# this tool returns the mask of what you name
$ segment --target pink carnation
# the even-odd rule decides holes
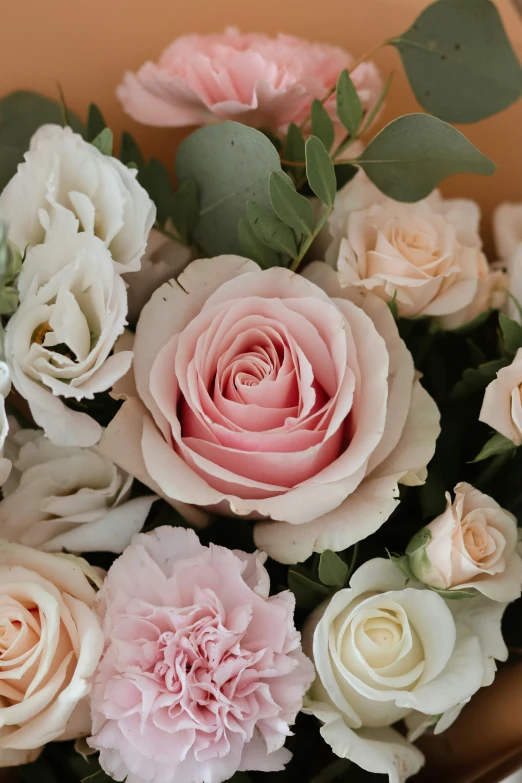
[[[139,534],[110,570],[99,596],[98,609],[105,636],[105,651],[98,672],[92,699],[93,736],[89,743],[100,752],[100,764],[115,780],[139,783],[222,783],[239,770],[278,771],[292,756],[283,746],[313,676],[313,666],[302,652],[300,637],[293,624],[294,598],[288,591],[269,597],[269,579],[260,552],[253,555],[216,546],[203,547],[193,531],[162,526],[149,535]]]
[[[117,92],[126,112],[137,121],[154,126],[176,127],[206,124],[221,120],[235,120],[254,127],[282,128],[293,122],[299,123],[306,117],[314,98],[322,98],[328,89],[335,84],[341,71],[352,66],[353,57],[342,49],[324,44],[314,44],[304,40],[281,34],[275,39],[259,34],[241,34],[236,28],[229,28],[223,33],[203,36],[197,35],[185,36],[173,42],[163,53],[157,63],[146,62],[136,74],[127,72]],[[383,84],[374,63],[362,63],[351,75],[365,109],[374,105]]]

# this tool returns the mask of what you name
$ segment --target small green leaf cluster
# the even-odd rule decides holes
[[[357,563],[358,547],[354,546],[350,552],[350,565],[344,558],[344,554],[336,553],[328,549],[323,551],[319,556],[315,558],[316,562],[310,566],[296,565],[290,568],[288,574],[288,587],[294,593],[296,600],[296,606],[300,609],[307,611],[312,610],[335,592],[347,585]]]

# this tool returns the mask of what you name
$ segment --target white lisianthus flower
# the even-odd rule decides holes
[[[11,469],[11,463],[9,459],[3,456],[4,452],[4,445],[9,429],[9,425],[5,408],[5,399],[9,393],[11,386],[8,365],[4,362],[0,360],[0,486],[4,484],[8,477]]]
[[[114,382],[126,373],[132,361],[132,352],[126,351],[110,356],[115,342],[126,324],[127,302],[125,283],[115,271],[110,254],[101,240],[91,234],[82,233],[58,237],[28,250],[18,282],[20,306],[7,325],[5,336],[5,352],[13,384],[20,394],[27,400],[35,421],[52,441],[59,445],[91,446],[99,440],[102,430],[99,424],[87,414],[67,408],[63,400],[79,401],[93,398],[94,394],[110,389]]]
[[[136,179],[137,171],[129,168],[113,157],[107,156],[70,129],[52,125],[44,125],[34,135],[24,161],[0,197],[0,215],[9,225],[9,238],[21,249],[42,243],[57,233],[75,233],[83,231],[99,237],[111,254],[117,271],[121,273],[140,270],[140,259],[145,251],[148,234],[155,221],[156,210],[149,196]]]
[[[49,552],[64,550],[71,552],[109,551],[120,554],[129,544],[133,536],[141,531],[156,495],[149,495],[129,500],[133,479],[100,452],[96,446],[88,448],[56,446],[49,441],[41,430],[25,429],[14,431],[14,426],[5,446],[13,465],[12,473],[2,489],[4,498],[0,503],[0,537]]]
[[[313,654],[317,677],[310,691],[305,710],[322,720],[321,734],[337,755],[347,758],[368,771],[388,775],[390,783],[402,783],[424,764],[421,752],[391,726],[415,712],[432,718],[428,722],[437,724],[437,730],[447,727],[462,705],[483,685],[490,684],[494,676],[494,658],[505,660],[508,653],[501,636],[500,620],[506,605],[489,601],[482,596],[447,602],[438,594],[415,582],[406,587],[406,578],[394,564],[384,559],[375,559],[365,563],[352,576],[349,587],[338,592],[309,619],[303,634],[303,648],[307,654]]]

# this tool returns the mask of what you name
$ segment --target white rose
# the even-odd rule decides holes
[[[156,211],[152,201],[136,179],[137,170],[128,168],[115,158],[104,155],[96,148],[70,129],[46,124],[34,134],[23,164],[0,196],[0,215],[9,224],[9,237],[22,251],[29,245],[38,245],[57,232],[72,233],[83,231],[98,236],[111,253],[117,272],[127,272],[139,270],[149,231],[154,223]]]
[[[146,251],[141,261],[141,270],[123,276],[127,284],[128,306],[128,319],[130,324],[136,324],[142,309],[156,289],[170,279],[177,278],[192,259],[193,255],[192,249],[170,239],[156,229],[152,229],[149,235]]]
[[[489,684],[494,666],[491,657],[506,658],[507,652],[500,633],[500,617],[506,605],[488,601],[481,596],[446,603],[441,596],[417,583],[407,587],[404,575],[389,560],[375,559],[365,563],[352,576],[349,588],[341,590],[309,620],[303,634],[303,648],[308,654],[312,653],[317,673],[306,708],[323,722],[321,733],[337,755],[347,758],[368,771],[388,775],[391,783],[401,783],[418,771],[423,762],[422,754],[393,728],[392,724],[415,712],[433,716],[442,716],[442,726],[448,725],[448,715],[455,715],[458,707],[483,685]]]
[[[94,394],[111,388],[114,382],[128,371],[132,360],[132,353],[128,351],[109,356],[126,323],[127,301],[124,281],[115,272],[109,252],[98,238],[85,232],[51,240],[28,250],[19,278],[20,306],[7,325],[5,336],[5,352],[14,386],[28,402],[34,419],[52,441],[60,445],[91,446],[99,440],[102,430],[99,424],[87,414],[67,408],[62,399],[80,401],[84,398],[93,399]]]
[[[9,393],[11,386],[8,365],[4,362],[0,360],[0,486],[4,484],[8,477],[11,469],[11,461],[3,456],[5,441],[9,430],[9,426],[5,408],[5,399]]]
[[[506,312],[513,319],[521,324],[521,315],[517,302],[522,305],[522,203],[503,203],[495,210],[493,216],[493,230],[497,252],[500,259],[507,266],[508,280],[508,288],[513,298],[508,298],[506,304]]]
[[[516,550],[518,538],[516,518],[488,496],[466,483],[460,483],[455,488],[455,499],[453,503],[448,493],[446,511],[421,530],[410,543],[409,564],[414,574],[421,581],[437,589],[454,591],[476,589],[492,600],[501,601],[514,601],[520,596],[522,583],[522,560]]]
[[[100,453],[96,446],[88,448],[56,446],[47,439],[41,430],[23,429],[9,435],[5,450],[12,460],[13,470],[3,489],[4,498],[0,503],[0,536],[10,541],[14,541],[50,552],[64,550],[72,552],[108,551],[120,554],[127,547],[133,536],[141,531],[156,495],[149,495],[129,500],[133,479]]]
[[[519,349],[515,357],[510,365],[499,370],[496,378],[487,386],[480,414],[478,419],[487,424],[510,440],[517,446],[522,445],[522,349]]]
[[[70,556],[53,555],[15,544],[0,541],[0,767],[26,763],[35,758],[38,749],[50,741],[88,734],[90,730],[90,720],[85,698],[90,692],[90,678],[94,673],[103,650],[103,634],[92,608],[97,593],[90,582],[96,575],[84,560]]]
[[[342,286],[354,286],[372,291],[387,302],[395,300],[401,317],[435,316],[443,328],[455,328],[490,306],[490,290],[495,283],[488,281],[489,271],[487,261],[482,251],[479,233],[480,212],[475,202],[463,200],[444,200],[437,191],[416,204],[401,204],[383,196],[364,176],[358,175],[337,195],[333,214],[328,223],[331,240],[326,256],[327,261],[336,266]]]

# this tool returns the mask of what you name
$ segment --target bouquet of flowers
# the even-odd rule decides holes
[[[491,0],[436,0],[406,31],[380,45],[396,47],[421,110],[374,130],[390,86],[367,56],[356,61],[344,50],[283,35],[273,39],[228,28],[223,34],[183,37],[117,87],[126,113],[142,123],[166,127],[199,126],[180,144],[172,173],[124,132],[118,148],[99,108],[91,104],[85,124],[67,106],[24,91],[0,100],[0,315],[2,332],[0,446],[0,764],[19,780],[52,783],[218,783],[407,781],[425,762],[416,742],[425,732],[443,732],[479,690],[490,685],[510,648],[520,648],[522,569],[517,522],[522,516],[522,204],[501,204],[495,215],[496,253],[488,260],[483,250],[476,202],[444,198],[436,188],[445,177],[460,172],[490,175],[496,167],[451,124],[473,123],[505,108],[522,96],[522,71]]]

